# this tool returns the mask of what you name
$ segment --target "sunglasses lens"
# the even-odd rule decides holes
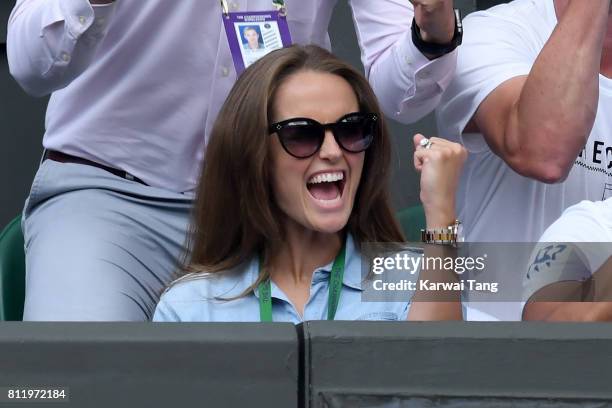
[[[373,140],[375,129],[375,123],[372,119],[364,117],[358,116],[346,118],[343,122],[338,123],[335,130],[339,142],[344,149],[350,152],[361,152],[367,149]]]
[[[353,113],[345,116],[338,122],[324,126],[311,119],[300,119],[290,120],[272,125],[271,132],[276,132],[283,147],[290,155],[299,158],[307,158],[312,156],[321,148],[325,136],[326,128],[331,129],[341,148],[348,152],[357,153],[365,151],[371,144],[375,136],[377,119],[376,115],[371,114]]]
[[[321,144],[321,130],[318,126],[310,124],[297,124],[287,126],[278,131],[279,136],[281,143],[287,152],[296,157],[305,158],[311,156],[317,152]]]

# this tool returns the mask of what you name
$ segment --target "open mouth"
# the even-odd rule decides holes
[[[320,173],[310,178],[307,183],[307,188],[313,198],[320,201],[332,201],[341,198],[343,193],[344,187],[346,183],[344,172],[340,171],[333,171],[335,172]]]

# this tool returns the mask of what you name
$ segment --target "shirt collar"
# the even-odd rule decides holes
[[[361,276],[362,260],[360,251],[359,251],[351,234],[348,234],[346,241],[345,266],[343,277],[343,285],[358,290],[362,290],[362,280]],[[333,264],[333,261],[328,264],[314,270],[312,282],[314,284],[324,280],[328,280],[330,276]],[[257,281],[259,273],[259,259],[256,255],[251,261],[249,267],[249,273],[244,275],[252,284]],[[286,300],[287,299],[283,292],[271,281],[271,297]],[[254,293],[257,298],[259,298],[258,288],[255,288]]]
[[[351,234],[348,234],[346,241],[345,268],[343,276],[343,285],[358,290],[362,290],[361,267],[361,254],[357,248],[354,240]],[[329,279],[333,264],[333,260],[332,262],[315,270],[313,276],[313,283]]]

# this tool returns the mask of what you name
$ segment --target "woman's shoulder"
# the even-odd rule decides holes
[[[237,296],[250,287],[257,278],[257,264],[256,260],[250,259],[230,269],[218,272],[212,273],[204,271],[195,272],[185,275],[171,283],[162,296],[168,299],[189,301],[198,300],[209,297],[225,297]]]
[[[154,321],[201,321],[210,320],[205,317],[215,305],[223,304],[223,300],[239,297],[256,281],[258,272],[256,268],[258,262],[250,260],[230,269],[216,273],[198,272],[190,273],[172,282],[162,295],[156,309]]]

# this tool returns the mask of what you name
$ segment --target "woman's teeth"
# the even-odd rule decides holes
[[[315,176],[314,176],[308,180],[308,184],[317,184],[327,182],[334,182],[339,181],[344,179],[344,175],[343,172],[331,172],[329,173],[321,173]]]
[[[319,173],[319,174],[310,178],[307,184],[307,189],[314,198],[320,201],[333,201],[338,199],[342,196],[342,192],[344,183],[344,172],[337,172]]]

